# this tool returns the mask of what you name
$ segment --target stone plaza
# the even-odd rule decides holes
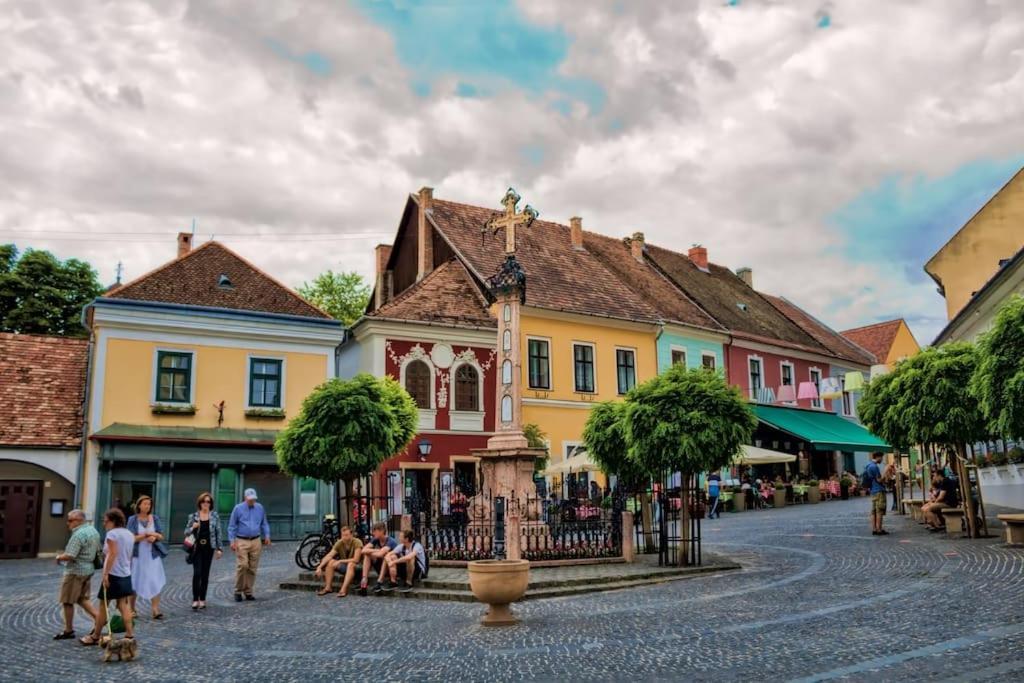
[[[965,541],[928,533],[905,517],[888,516],[889,537],[874,537],[869,534],[866,499],[729,515],[703,524],[705,549],[737,561],[743,568],[638,588],[524,602],[515,608],[523,623],[507,629],[483,629],[478,622],[482,606],[463,602],[327,596],[278,589],[281,582],[297,576],[292,544],[275,545],[265,552],[257,584],[257,602],[233,602],[231,553],[214,565],[211,604],[205,612],[190,611],[190,570],[178,549],[168,558],[163,622],[152,621],[143,603],[137,629],[141,655],[135,662],[102,664],[97,649],[50,638],[61,629],[56,598],[59,570],[52,560],[9,561],[0,564],[0,679],[24,681],[97,681],[131,677],[138,680],[437,680],[863,680],[996,681],[1024,680],[1024,550],[1005,546],[1000,537]],[[86,633],[87,622],[80,613],[75,624],[79,635]]]

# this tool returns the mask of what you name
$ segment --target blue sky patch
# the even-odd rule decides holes
[[[441,76],[452,75],[458,78],[463,92],[455,91],[460,96],[467,96],[465,88],[474,88],[477,94],[511,86],[533,93],[557,91],[572,99],[585,102],[594,112],[599,111],[604,101],[604,93],[597,84],[584,79],[568,78],[558,73],[558,67],[566,58],[570,41],[563,31],[528,24],[510,0],[477,3],[459,2],[435,4],[417,0],[358,0],[358,4],[369,17],[393,35],[399,60],[413,73],[413,80],[431,83]]]
[[[923,270],[924,263],[1019,170],[1024,162],[1024,154],[1003,160],[981,160],[964,165],[944,177],[932,178],[923,175],[905,176],[889,175],[876,187],[866,191],[831,215],[828,221],[839,227],[847,239],[844,251],[854,260],[889,263],[904,270],[911,282],[922,282],[928,279]]]

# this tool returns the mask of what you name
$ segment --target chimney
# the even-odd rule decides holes
[[[391,298],[390,288],[391,284],[390,273],[387,269],[387,264],[392,250],[392,246],[387,244],[380,244],[375,247],[376,275],[374,309],[379,308]]]
[[[741,267],[736,271],[736,275],[749,287],[753,290],[752,269],[749,267]]]
[[[695,266],[704,271],[708,271],[708,262],[707,249],[699,244],[696,244],[688,250],[688,256]]]
[[[631,251],[633,258],[642,263],[645,257],[643,257],[645,240],[643,232],[634,232],[631,241]]]
[[[433,188],[423,186],[418,193],[417,202],[419,207],[418,214],[418,234],[417,281],[429,274],[433,268],[433,234],[426,213],[432,209],[433,193]]]
[[[192,249],[192,244],[194,235],[192,233],[184,232],[179,232],[177,238],[177,257],[180,258],[188,254]]]
[[[583,250],[583,240],[582,217],[575,216],[570,218],[570,226],[571,244],[574,249],[579,250]]]

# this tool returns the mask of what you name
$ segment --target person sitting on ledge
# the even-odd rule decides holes
[[[385,558],[390,581],[384,586],[384,590],[394,590],[397,586],[401,592],[408,592],[412,590],[414,582],[422,577],[426,570],[426,557],[424,547],[418,542],[414,541],[414,533],[410,530],[405,530],[401,532],[402,543],[389,553]],[[398,578],[404,579],[400,588],[397,584]]]
[[[396,540],[387,534],[387,525],[380,521],[371,526],[371,538],[368,544],[363,546],[361,555],[363,563],[361,581],[359,591],[360,595],[366,596],[369,577],[371,570],[377,573],[378,579],[373,592],[378,593],[382,591],[386,573],[384,569],[384,557],[399,545]]]
[[[932,476],[933,492],[932,501],[924,504],[920,507],[930,531],[940,531],[945,529],[945,522],[941,514],[942,510],[947,507],[954,508],[958,506],[958,488],[956,482],[950,478],[946,477],[943,471],[939,469]]]
[[[315,571],[315,575],[318,579],[323,573],[324,577],[324,585],[316,594],[320,596],[325,595],[331,591],[335,571],[344,568],[344,578],[338,594],[339,598],[346,597],[350,586],[359,567],[360,558],[363,545],[361,540],[354,537],[351,530],[347,525],[340,529],[340,538],[320,562]]]

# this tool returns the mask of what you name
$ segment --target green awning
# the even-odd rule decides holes
[[[226,428],[204,428],[180,426],[154,426],[114,423],[95,433],[90,438],[99,441],[148,442],[223,446],[272,447],[279,431],[273,430]]]
[[[824,411],[756,404],[752,407],[759,420],[770,426],[810,443],[815,450],[867,451],[890,451],[891,447],[859,424],[835,414]]]

